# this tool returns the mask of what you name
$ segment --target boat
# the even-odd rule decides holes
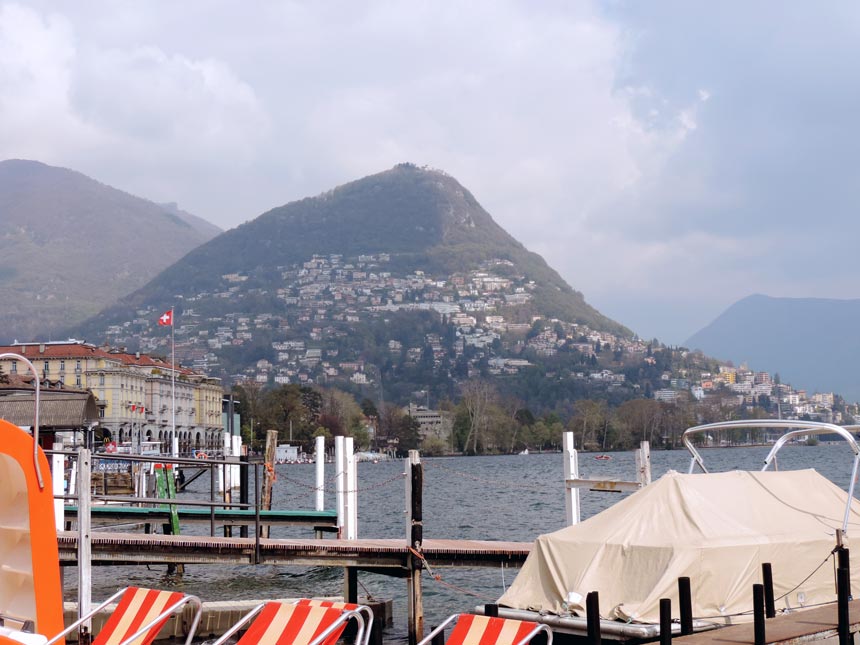
[[[689,473],[670,472],[602,512],[582,522],[538,538],[520,572],[498,602],[500,616],[545,622],[554,629],[580,635],[586,632],[586,596],[593,591],[598,591],[602,634],[618,640],[654,638],[659,635],[659,605],[662,598],[678,599],[678,578],[688,577],[692,586],[692,613],[697,631],[752,620],[752,586],[761,580],[763,563],[771,563],[778,611],[789,612],[836,600],[833,571],[842,536],[860,534],[860,510],[851,502],[860,459],[860,447],[848,429],[830,424],[780,420],[730,421],[689,428],[682,438],[691,455]],[[768,455],[761,471],[709,472],[693,442],[696,437],[711,432],[753,427],[785,430]],[[813,470],[773,471],[781,447],[798,436],[826,434],[841,436],[853,453],[853,469],[847,492]],[[860,575],[854,574],[850,583],[860,587]]]
[[[0,642],[12,641],[35,645],[48,640],[40,634],[57,634],[63,630],[63,602],[54,512],[54,493],[49,466],[44,453],[39,446],[39,391],[37,382],[35,401],[35,416],[32,434],[4,420],[0,420],[0,434],[4,438],[0,444],[0,489],[0,615],[3,619],[0,629]],[[0,354],[4,358],[15,355]]]
[[[613,458],[609,455],[605,454],[595,455],[594,458],[595,460],[604,461],[608,461],[612,459]]]
[[[529,452],[528,448],[525,448],[517,454],[522,455],[528,455],[529,453]]]

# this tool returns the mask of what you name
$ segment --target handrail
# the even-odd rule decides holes
[[[0,359],[13,359],[25,363],[28,367],[34,376],[35,398],[35,411],[33,431],[33,459],[38,483],[40,491],[44,489],[44,483],[38,459],[39,412],[40,408],[40,387],[39,376],[33,364],[26,358],[18,354],[6,352],[8,353],[0,353]]]
[[[683,432],[682,441],[692,456],[688,473],[692,473],[697,464],[703,472],[708,473],[701,456],[690,440],[688,436],[707,432],[745,428],[780,428],[788,430],[776,442],[765,459],[761,471],[767,470],[772,461],[777,468],[776,456],[780,449],[792,438],[803,435],[837,434],[846,441],[854,454],[852,472],[848,490],[848,499],[844,515],[842,528],[843,534],[847,534],[851,503],[860,464],[860,446],[849,430],[860,429],[860,426],[839,426],[834,424],[809,421],[774,419],[758,419],[754,420],[739,420],[719,422],[692,427]]]

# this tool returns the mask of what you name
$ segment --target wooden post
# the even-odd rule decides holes
[[[660,645],[671,645],[672,641],[672,628],[671,605],[671,600],[667,598],[661,598],[659,602],[660,632]]]
[[[853,640],[850,631],[849,604],[849,593],[850,577],[849,570],[840,566],[837,570],[837,599],[838,631],[839,645],[851,645]]]
[[[635,454],[637,473],[637,479],[641,487],[649,485],[652,481],[651,467],[650,446],[649,441],[641,441],[640,448]]]
[[[764,603],[764,592],[763,585],[759,584],[753,584],[753,595],[754,637],[754,645],[765,645],[766,641]]]
[[[423,513],[422,506],[423,484],[423,469],[418,450],[410,450],[409,455],[405,462],[406,466],[405,477],[407,513],[407,543],[414,552],[407,557],[407,568],[409,572],[407,579],[408,623],[408,635],[409,645],[414,645],[423,638],[424,627],[423,600],[421,581],[421,573],[423,566],[423,560],[421,556],[423,537]]]
[[[91,606],[91,592],[92,580],[90,535],[91,529],[91,452],[85,448],[79,448],[77,457],[78,469],[78,512],[77,516],[78,530],[78,606],[79,616],[89,613]],[[88,620],[83,626],[90,631],[90,625]]]
[[[691,596],[691,585],[689,577],[680,577],[678,580],[679,603],[681,630],[681,635],[688,635],[693,633],[692,597]]]
[[[772,567],[771,563],[762,563],[762,578],[764,590],[765,612],[766,618],[771,618],[775,617],[775,606],[773,582]]]
[[[564,472],[564,478],[566,482],[572,479],[578,479],[579,477],[577,452],[574,447],[574,434],[566,431],[563,436]],[[571,488],[571,486],[566,484],[565,489],[565,497],[566,519],[567,525],[579,524],[580,519],[580,493],[578,488]]]
[[[249,459],[247,454],[239,456],[240,464],[240,503],[245,505],[249,504]],[[240,527],[240,537],[245,538],[249,537],[249,528],[247,524],[245,524]]]
[[[599,609],[599,599],[598,592],[594,591],[586,595],[587,638],[588,645],[601,645],[601,629]]]
[[[272,490],[275,477],[274,468],[276,453],[278,434],[276,430],[268,430],[266,438],[264,472],[261,496],[261,508],[267,510],[271,510],[272,498]],[[270,527],[269,525],[261,525],[261,537],[268,538]]]

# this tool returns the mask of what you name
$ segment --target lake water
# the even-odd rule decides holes
[[[563,528],[565,521],[562,454],[548,454],[424,459],[424,538],[532,541],[537,535]],[[341,595],[344,572],[340,568],[249,566],[236,567],[188,565],[182,578],[166,578],[164,567],[95,567],[93,599],[103,599],[125,584],[177,588],[207,600],[254,599],[284,597]],[[359,463],[359,538],[406,538],[404,462]],[[440,583],[425,574],[423,584],[426,625],[438,624],[445,616],[497,599],[516,574],[517,568],[435,569],[443,577]],[[786,447],[780,452],[779,469],[814,468],[847,491],[853,455],[844,443]],[[314,465],[278,465],[273,509],[313,509]],[[406,610],[406,584],[403,580],[359,572],[359,595],[394,600],[394,627],[385,633],[387,642],[405,640]],[[736,469],[759,470],[768,451],[766,447],[708,449],[701,451],[706,465],[712,472]],[[592,454],[580,454],[580,477],[635,479],[634,453],[611,453],[611,461],[595,460]],[[670,470],[688,471],[690,458],[685,450],[651,452],[653,479]],[[621,499],[619,494],[582,491],[581,496],[583,520]],[[273,528],[271,538],[313,537],[307,528]],[[195,482],[187,496],[208,499],[208,476]],[[76,599],[76,577],[71,569],[66,573],[65,590],[68,601]],[[326,508],[334,507],[334,492],[326,492]],[[208,527],[195,526],[193,533],[208,534]],[[326,477],[329,483],[335,471],[327,464]]]

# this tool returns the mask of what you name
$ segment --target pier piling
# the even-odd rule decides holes
[[[660,645],[671,645],[672,641],[672,627],[671,604],[671,600],[667,598],[662,598],[659,602],[660,630]]]
[[[776,616],[775,607],[773,582],[772,567],[771,563],[762,563],[762,576],[764,591],[765,612],[766,618],[772,618]]]
[[[753,595],[754,641],[755,645],[765,645],[766,641],[764,603],[764,588],[762,584],[753,584]]]
[[[681,635],[688,635],[693,633],[692,599],[691,590],[691,583],[689,577],[680,577],[678,580],[679,604],[681,631]]]
[[[587,641],[589,645],[601,645],[601,630],[599,606],[599,599],[598,592],[592,591],[587,594],[586,599],[587,635]]]
[[[410,450],[406,462],[405,476],[407,512],[407,542],[412,556],[408,558],[408,575],[407,579],[408,595],[408,632],[409,644],[413,645],[423,638],[424,625],[423,598],[421,583],[421,572],[423,568],[422,548],[423,544],[423,512],[422,508],[423,490],[423,468],[418,450]]]

